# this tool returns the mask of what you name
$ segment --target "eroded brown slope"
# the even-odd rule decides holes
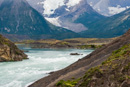
[[[121,47],[121,48],[115,51],[113,51],[111,56],[107,58],[108,59],[101,64],[100,65],[90,69],[85,73],[84,77],[83,77],[73,86],[70,87],[130,87],[130,44],[128,44]],[[63,87],[69,87],[66,84],[64,84],[65,82],[63,84],[59,86],[58,84],[58,87],[64,86],[62,85],[66,85],[66,86]],[[70,85],[72,83],[71,81]]]
[[[28,87],[54,87],[55,85],[58,81],[64,79],[62,80],[66,80],[74,77],[77,78],[78,78],[84,75],[87,70],[100,64],[108,58],[112,53],[112,51],[114,51],[118,49],[124,45],[128,44],[129,42],[130,44],[130,29],[128,32],[119,38],[115,40],[109,44],[105,46],[103,46],[103,47],[96,50],[94,52],[80,60],[74,63],[66,68],[56,72],[44,78],[43,78],[31,85]]]
[[[27,59],[27,55],[25,54],[24,53],[24,52],[18,49],[16,45],[15,47],[15,44],[10,41],[6,38],[1,35],[0,36],[0,62],[13,61],[20,61],[24,59]]]

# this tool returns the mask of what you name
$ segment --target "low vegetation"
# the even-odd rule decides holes
[[[63,81],[65,80],[60,80],[56,85],[56,86],[65,87],[74,87],[76,84],[77,86],[77,84],[80,79],[71,79],[73,80]]]

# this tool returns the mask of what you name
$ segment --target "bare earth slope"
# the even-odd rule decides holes
[[[46,77],[41,79],[38,81],[29,86],[30,87],[55,87],[55,84],[59,81],[63,79],[63,80],[67,80],[73,78],[73,77],[78,78],[83,76],[87,70],[98,65],[99,65],[109,57],[112,53],[114,51],[118,49],[124,45],[129,44],[130,42],[130,30],[122,36],[118,38],[109,44],[104,46],[103,47],[96,50],[94,52],[87,56],[82,59],[81,59],[78,61],[69,66],[64,69],[57,71]]]

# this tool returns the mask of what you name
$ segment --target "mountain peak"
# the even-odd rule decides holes
[[[13,36],[14,35],[16,35],[16,37],[22,39],[23,36],[23,39],[38,39],[55,38],[60,39],[73,36],[73,35],[79,36],[75,34],[77,33],[72,32],[63,28],[57,27],[51,24],[47,21],[45,19],[42,15],[30,6],[26,1],[27,0],[6,0],[2,2],[0,6],[0,25],[3,25],[1,26],[0,27],[0,31],[1,33],[9,38]],[[58,34],[63,36],[57,37]],[[67,34],[68,31],[68,35],[63,35],[66,34]]]
[[[43,14],[44,18],[45,16],[47,20],[53,24],[57,26],[63,27],[78,33],[82,31],[84,31],[88,29],[89,28],[85,26],[81,23],[77,22],[74,21],[76,20],[81,16],[85,14],[85,13],[89,13],[90,15],[94,13],[96,14],[99,14],[95,11],[94,11],[92,7],[88,4],[87,0],[42,0],[44,1],[40,0],[27,0],[30,5],[36,9]],[[88,17],[92,20],[86,20],[84,21],[90,22],[88,21],[95,20],[95,17],[90,17],[92,18]],[[98,18],[101,19],[99,18],[102,17],[97,15],[96,18],[100,17]],[[53,2],[55,3],[52,3]],[[87,19],[87,16],[86,17]]]

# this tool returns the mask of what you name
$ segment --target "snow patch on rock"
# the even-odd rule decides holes
[[[65,0],[46,0],[43,2],[37,3],[39,4],[43,4],[44,12],[43,14],[46,16],[48,16],[54,13],[56,9],[57,9],[62,6],[66,5],[67,7],[67,8],[66,10],[69,11],[68,7],[69,8],[78,4],[81,0],[70,0],[66,3],[65,4]]]
[[[110,15],[114,15],[119,13],[129,8],[130,8],[129,6],[125,7],[121,7],[120,5],[117,5],[117,7],[108,7],[109,11],[109,12]]]
[[[45,17],[46,20],[53,24],[57,26],[60,26],[61,28],[61,26],[58,19],[59,19],[59,17],[53,18],[49,18]]]
[[[44,6],[45,11],[44,9],[44,14],[48,15],[53,14],[55,10],[59,7],[64,5],[64,0],[45,0],[44,3],[43,8]]]
[[[11,30],[5,27],[5,29],[7,32],[11,32],[9,31]]]
[[[116,0],[118,1],[114,0],[87,0],[90,6],[99,13],[105,16],[111,16],[119,13],[129,8],[130,8],[130,1],[126,0]]]
[[[93,2],[91,2],[88,4],[92,7],[93,6]]]
[[[70,1],[66,4],[68,7],[68,8],[74,6],[78,4],[81,0],[68,0]]]

